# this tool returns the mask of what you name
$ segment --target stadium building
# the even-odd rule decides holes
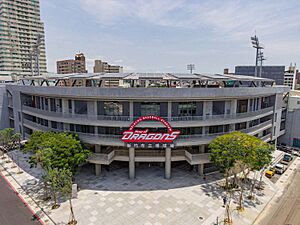
[[[77,133],[79,137],[92,151],[89,161],[94,167],[96,175],[100,175],[102,170],[116,164],[128,167],[129,178],[133,179],[141,164],[153,165],[163,167],[165,171],[165,178],[170,178],[172,167],[185,164],[189,168],[202,175],[206,172],[211,170],[212,166],[209,160],[209,150],[208,145],[216,136],[236,130],[258,137],[266,142],[276,142],[277,138],[285,133],[284,119],[285,101],[289,87],[275,85],[273,80],[249,76],[210,74],[140,73],[96,73],[92,74],[77,74],[59,75],[47,78],[39,77],[22,78],[18,83],[7,84],[3,109],[7,109],[6,122],[26,139],[36,130],[49,131],[64,131]]]

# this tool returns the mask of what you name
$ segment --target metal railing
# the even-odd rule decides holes
[[[79,135],[79,137],[85,140],[93,139],[98,138],[112,140],[117,140],[121,141],[121,139],[122,135],[105,134],[101,134],[85,133],[73,131],[64,131],[66,132],[75,133]],[[181,140],[199,140],[199,139],[203,140],[207,140],[214,139],[215,137],[231,132],[229,131],[227,132],[216,133],[210,134],[203,134],[183,135],[179,135],[176,141]],[[56,129],[44,126],[40,124],[38,124],[27,119],[23,119],[23,123],[26,125],[38,130],[47,131],[49,131],[62,132],[63,130]],[[271,126],[272,124],[272,119],[269,120],[257,125],[250,128],[239,130],[240,131],[245,133],[249,133],[254,132],[258,129],[264,128],[266,126]]]
[[[76,114],[57,112],[49,111],[36,108],[28,106],[22,106],[23,113],[25,111],[38,114],[41,115],[55,117],[70,119],[92,120],[117,121],[133,121],[139,118],[140,117],[120,116],[95,115],[87,114]],[[273,107],[269,107],[267,108],[255,111],[243,113],[229,114],[216,115],[196,116],[190,116],[170,117],[172,118],[165,117],[161,117],[169,122],[174,121],[172,122],[181,121],[198,121],[209,120],[232,119],[241,119],[256,116],[267,113],[272,112],[273,112]],[[146,122],[150,122],[152,121],[148,121]]]

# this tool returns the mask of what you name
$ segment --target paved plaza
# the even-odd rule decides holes
[[[80,190],[77,198],[73,200],[75,215],[79,225],[129,225],[162,225],[203,224],[212,225],[216,220],[218,216],[220,221],[224,218],[225,210],[222,206],[223,202],[222,197],[224,194],[219,186],[221,175],[217,174],[207,175],[205,180],[194,172],[181,167],[172,168],[172,178],[169,180],[164,179],[164,167],[141,165],[136,168],[136,179],[132,181],[128,179],[128,168],[113,168],[109,172],[103,169],[100,178],[92,174],[92,168],[86,167],[81,169],[78,176],[75,178]],[[45,203],[42,199],[43,195],[42,189],[39,180],[41,176],[41,169],[37,168],[31,168],[27,162],[28,157],[16,151],[9,154],[16,160],[18,158],[19,163],[24,173],[20,174],[16,174],[17,168],[11,169],[11,164],[2,164],[16,179],[19,182],[29,195],[33,197],[38,203],[57,224],[66,224],[69,217],[69,207],[68,202],[61,200],[61,204],[60,208],[50,211],[51,201]],[[250,225],[272,197],[276,193],[277,189],[275,185],[267,179],[264,178],[265,184],[265,191],[256,193],[256,199],[252,201],[246,199],[245,204],[246,210],[240,214],[235,209],[238,196],[234,196],[232,200],[232,213],[235,224]],[[45,220],[50,224],[49,218]]]

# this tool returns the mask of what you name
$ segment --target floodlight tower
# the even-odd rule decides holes
[[[193,64],[188,64],[187,66],[187,70],[189,70],[192,75],[193,71],[194,69],[195,71],[195,65]]]
[[[255,71],[255,77],[259,76],[258,75],[257,73],[258,61],[259,53],[263,48],[263,47],[259,42],[258,38],[256,35],[253,37],[251,37],[252,46],[256,49],[256,56]]]
[[[264,56],[263,51],[260,51],[258,57],[258,61],[260,62],[260,66],[259,77],[262,77],[262,69],[263,61],[267,60],[266,59]]]

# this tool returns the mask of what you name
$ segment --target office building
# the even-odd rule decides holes
[[[296,75],[297,73],[296,66],[292,66],[292,64],[291,64],[288,69],[289,70],[285,71],[284,76],[284,85],[289,86],[293,91],[296,87]]]
[[[12,0],[0,0],[0,72],[0,76],[9,76],[13,75],[14,78],[18,76],[42,74],[46,73],[46,59],[44,39],[44,24],[41,22],[39,0],[26,0],[22,1]]]
[[[123,71],[123,67],[115,65],[111,65],[106,62],[104,62],[100,60],[95,60],[94,69],[94,73],[122,73]]]
[[[285,97],[288,98],[288,106],[286,110],[283,110],[282,119],[283,126],[286,127],[286,132],[283,136],[279,138],[279,142],[286,145],[295,147],[300,148],[300,97],[300,91],[291,91],[289,95]]]
[[[57,61],[57,73],[59,74],[63,74],[82,73],[87,73],[85,57],[83,53],[79,53],[75,55],[75,59],[71,59],[65,60]]]
[[[275,80],[275,81],[277,85],[283,85],[284,83],[284,78],[285,66],[262,66],[262,75],[261,77]],[[235,74],[241,75],[254,76],[255,76],[255,66],[236,66],[235,69]],[[260,67],[258,67],[257,72],[258,76],[260,73]]]
[[[285,128],[281,127],[282,109],[284,105],[283,98],[290,89],[285,86],[274,86],[273,80],[248,76],[209,74],[144,73],[102,73],[98,74],[79,74],[72,76],[72,80],[81,79],[87,80],[76,88],[64,88],[59,81],[64,81],[71,78],[67,75],[56,76],[56,80],[54,78],[44,79],[27,78],[13,84],[6,84],[6,101],[7,105],[2,107],[8,109],[7,123],[27,139],[33,131],[63,131],[77,133],[82,141],[88,145],[92,153],[88,160],[98,176],[103,168],[113,170],[110,164],[129,167],[129,178],[135,178],[135,172],[141,164],[149,164],[160,167],[165,171],[165,178],[171,178],[171,167],[192,168],[195,172],[202,174],[212,170],[213,166],[209,159],[210,152],[208,145],[215,137],[236,130],[255,136],[266,142],[276,142],[277,138],[285,133]],[[118,81],[118,85],[110,87],[106,81]]]

